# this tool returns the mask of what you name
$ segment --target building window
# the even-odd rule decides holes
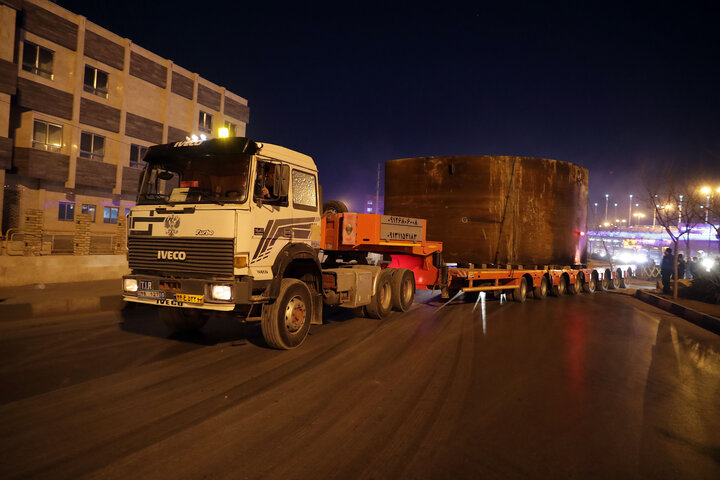
[[[104,156],[104,145],[105,137],[95,134],[87,132],[82,132],[81,136],[80,157],[85,158],[102,161]]]
[[[200,111],[199,116],[199,122],[198,127],[201,132],[210,133],[212,132],[212,115],[202,111]]]
[[[108,97],[108,73],[87,65],[85,65],[84,82],[84,91],[106,98]]]
[[[104,217],[103,219],[104,223],[117,224],[118,220],[119,207],[104,207]]]
[[[130,157],[130,166],[136,168],[144,168],[145,163],[143,159],[147,152],[147,147],[135,144],[131,144]]]
[[[58,220],[65,221],[74,221],[74,211],[75,203],[67,203],[61,202],[63,203],[59,203]]]
[[[228,130],[229,137],[236,137],[237,135],[237,126],[234,124],[230,122],[226,121],[225,124],[225,128],[229,129]]]
[[[90,214],[91,220],[93,222],[95,222],[96,218],[96,205],[87,204],[83,204],[81,208],[81,213],[84,214]]]
[[[33,137],[33,148],[56,152],[60,152],[62,144],[62,126],[38,120],[34,120]]]
[[[24,42],[23,55],[23,61],[22,66],[23,70],[27,71],[48,79],[53,79],[53,59],[54,53],[50,50],[35,44]]]

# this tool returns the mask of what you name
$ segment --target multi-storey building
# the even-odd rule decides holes
[[[0,195],[0,212],[4,234],[10,227],[22,227],[23,214],[28,209],[44,209],[44,228],[49,231],[72,231],[74,215],[89,212],[92,220],[92,232],[114,232],[116,221],[134,202],[142,169],[142,158],[149,145],[183,140],[192,135],[216,137],[220,128],[227,128],[231,136],[244,136],[249,116],[247,100],[93,23],[83,17],[46,0],[0,0],[0,185],[4,185],[4,195]]]

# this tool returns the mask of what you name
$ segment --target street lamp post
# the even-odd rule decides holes
[[[607,222],[608,220],[608,206],[609,194],[605,194],[606,201],[605,210],[605,216],[604,221]]]
[[[614,203],[614,215],[616,219],[618,216],[617,210],[618,204],[619,203]]]
[[[632,213],[632,200],[633,196],[631,193],[629,196],[630,200],[629,204],[628,223],[629,227],[631,225]]]

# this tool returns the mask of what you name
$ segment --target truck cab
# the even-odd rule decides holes
[[[279,348],[292,348],[304,340],[311,322],[321,323],[322,277],[317,252],[320,247],[320,220],[321,214],[316,165],[310,157],[283,147],[257,142],[241,137],[186,141],[150,147],[145,158],[146,166],[140,185],[137,202],[128,219],[128,262],[132,273],[123,278],[123,300],[158,306],[161,318],[173,331],[201,328],[211,313],[229,312],[251,318],[275,315],[275,320],[263,322],[263,333],[270,344]],[[274,300],[283,297],[282,306]]]

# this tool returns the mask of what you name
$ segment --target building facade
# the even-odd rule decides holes
[[[0,184],[5,185],[0,200],[2,235],[12,228],[21,229],[26,211],[43,210],[44,231],[72,231],[75,215],[82,213],[90,214],[92,232],[115,232],[119,218],[134,204],[143,165],[142,158],[149,145],[184,140],[191,135],[216,137],[220,128],[227,128],[231,136],[244,136],[249,117],[247,100],[111,32],[47,0],[0,0]]]

